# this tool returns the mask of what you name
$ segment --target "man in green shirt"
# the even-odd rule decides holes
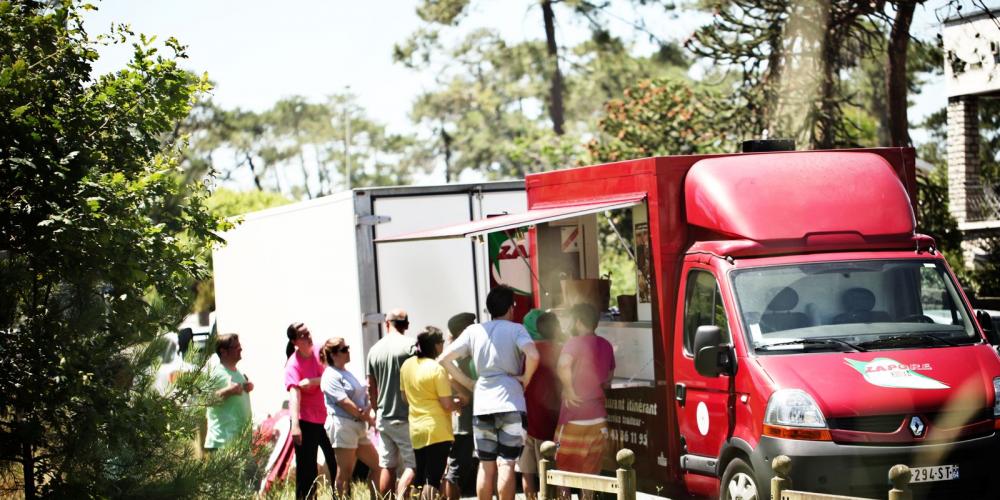
[[[253,384],[235,367],[241,359],[242,348],[237,334],[223,334],[218,337],[216,350],[220,363],[212,366],[209,372],[210,383],[217,398],[217,403],[208,407],[206,414],[207,418],[207,430],[204,448],[209,451],[217,449],[239,436],[246,426],[250,425],[252,415],[249,394],[253,389]]]
[[[377,429],[379,433],[379,456],[382,469],[378,487],[380,498],[394,492],[400,498],[404,498],[415,476],[416,460],[409,432],[408,405],[400,388],[400,370],[402,363],[416,354],[415,338],[404,336],[409,324],[408,315],[403,309],[395,309],[386,316],[385,335],[368,351],[367,366],[370,400],[377,404]],[[403,470],[397,481],[395,472],[401,465]]]

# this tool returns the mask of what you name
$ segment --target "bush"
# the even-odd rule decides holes
[[[180,145],[171,134],[208,82],[179,69],[176,61],[184,57],[184,46],[169,38],[157,49],[155,40],[120,28],[114,32],[118,42],[133,41],[134,52],[126,68],[95,80],[90,75],[97,48],[83,29],[79,11],[94,7],[69,0],[43,1],[0,1],[0,183],[0,329],[0,465],[2,496],[19,492],[28,498],[141,498],[240,497],[252,493],[241,471],[252,458],[248,448],[198,460],[191,448],[202,399],[197,376],[164,396],[150,388],[161,345],[155,339],[178,323],[190,301],[191,284],[207,275],[204,256],[226,225],[205,208],[206,189],[201,184],[186,185],[177,165]]]

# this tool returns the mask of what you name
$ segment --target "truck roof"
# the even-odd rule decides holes
[[[681,251],[696,239],[706,252],[713,243],[729,255],[759,255],[801,251],[861,249],[876,246],[898,247],[912,244],[915,237],[914,203],[916,188],[914,151],[910,148],[873,148],[829,151],[799,151],[654,157],[533,174],[526,177],[529,209],[600,199],[620,194],[645,192],[651,213],[658,212],[664,235],[661,250],[669,253]],[[922,244],[927,244],[927,237],[920,237]]]
[[[788,240],[805,243],[839,241],[854,241],[859,244],[889,240],[910,240],[914,235],[915,222],[909,196],[892,166],[882,157],[871,153],[823,151],[722,157],[700,160],[692,166],[685,180],[685,207],[687,223],[710,231],[729,239],[747,239],[762,243],[781,243]]]

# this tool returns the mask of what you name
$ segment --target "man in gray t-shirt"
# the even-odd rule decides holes
[[[409,325],[408,316],[405,311],[396,308],[386,316],[386,334],[368,351],[367,368],[371,400],[377,403],[377,426],[380,436],[378,448],[382,470],[378,486],[381,497],[393,492],[402,498],[412,482],[415,474],[416,461],[409,434],[408,405],[400,389],[400,368],[404,361],[413,356],[416,350],[414,338],[407,338],[404,334]],[[405,469],[394,489],[395,471],[401,463]]]
[[[514,290],[506,286],[498,286],[489,293],[486,303],[493,320],[480,325],[472,324],[443,353],[438,360],[454,379],[473,392],[474,433],[476,454],[480,461],[477,496],[481,498],[492,498],[493,484],[497,481],[500,500],[513,500],[516,486],[514,466],[523,448],[525,401],[523,387],[528,384],[538,365],[539,354],[524,326],[511,321],[514,311]],[[470,355],[479,378],[474,382],[452,362]]]

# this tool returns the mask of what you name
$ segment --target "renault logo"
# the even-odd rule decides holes
[[[914,416],[910,419],[909,428],[915,437],[920,437],[924,434],[925,428],[925,424],[919,416]]]

